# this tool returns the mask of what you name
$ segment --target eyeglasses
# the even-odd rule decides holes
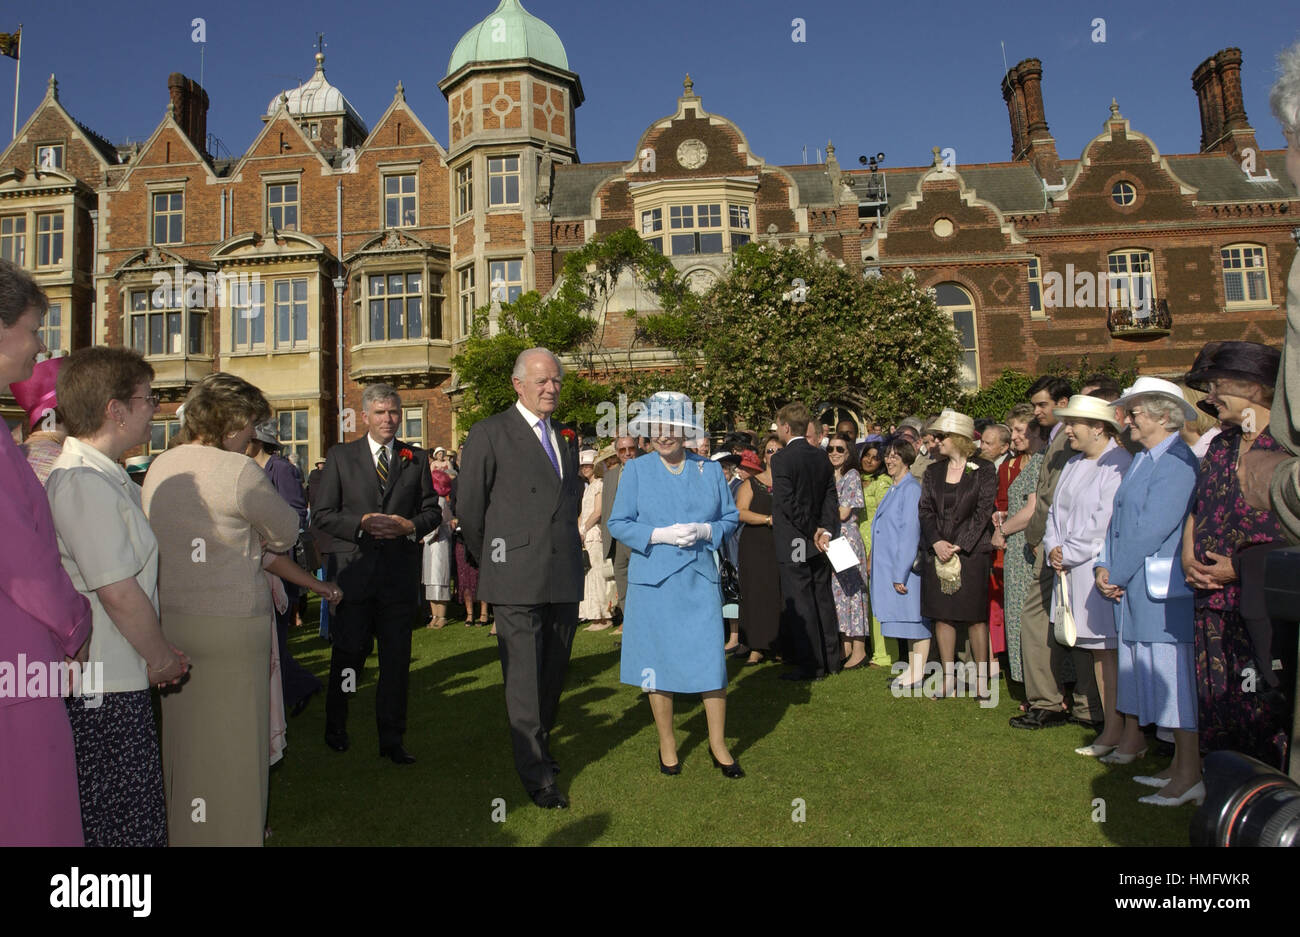
[[[628,447],[620,447],[615,451],[620,452],[634,452],[638,451],[638,448],[634,446]]]
[[[126,399],[131,400],[137,400],[137,399],[149,401],[155,409],[160,403],[160,397],[156,394],[150,394],[152,395],[138,396],[133,396]]]
[[[827,448],[832,452],[846,453],[849,451],[843,446],[831,446]]]
[[[765,455],[769,456],[774,454],[779,451],[780,451],[778,447],[774,447],[765,450]]]

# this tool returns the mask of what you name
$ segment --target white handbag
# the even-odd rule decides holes
[[[1184,579],[1173,577],[1174,557],[1147,556],[1144,561],[1148,597],[1155,601],[1164,601],[1192,596],[1192,592]]]
[[[1052,602],[1053,637],[1059,644],[1069,647],[1075,646],[1077,639],[1077,631],[1070,600],[1070,590],[1068,573],[1058,570],[1054,583]]]

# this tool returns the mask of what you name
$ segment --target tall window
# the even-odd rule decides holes
[[[457,215],[463,215],[473,210],[473,177],[472,164],[467,164],[456,171],[456,181]]]
[[[62,340],[63,336],[61,308],[61,303],[50,303],[39,332],[41,340],[50,351],[54,352],[65,347]]]
[[[511,303],[517,300],[523,291],[523,282],[522,259],[489,261],[489,278],[492,298],[504,303]]]
[[[5,216],[0,219],[0,257],[11,262],[20,267],[25,266],[26,226],[26,216]]]
[[[299,187],[296,182],[268,185],[267,192],[268,215],[270,225],[277,230],[298,230],[299,222]]]
[[[291,347],[305,344],[307,340],[307,281],[304,277],[290,280],[278,280],[274,282],[273,288],[276,347]]]
[[[1150,316],[1155,298],[1154,289],[1152,256],[1149,251],[1139,250],[1116,251],[1108,255],[1108,295],[1110,308],[1131,310],[1134,319],[1144,319]]]
[[[424,447],[424,411],[422,407],[405,407],[403,411],[403,430],[401,436],[402,441]]]
[[[471,330],[473,314],[476,305],[475,298],[475,283],[474,268],[472,265],[458,271],[458,292],[461,321],[461,334],[465,336],[469,335]]]
[[[954,283],[941,283],[935,287],[936,303],[950,315],[961,347],[962,357],[959,380],[965,390],[979,390],[978,351],[976,338],[975,311],[973,299],[965,289]]]
[[[295,410],[282,410],[277,412],[278,426],[278,435],[283,451],[283,455],[292,462],[302,471],[308,463],[309,439],[308,411],[304,408]]]
[[[233,351],[251,350],[265,346],[265,284],[260,281],[247,282],[241,278],[232,284]]]
[[[695,202],[647,209],[640,212],[642,237],[656,250],[678,256],[702,254],[717,254],[736,249],[752,240],[752,206],[743,204]],[[663,235],[665,213],[667,217],[667,238]]]
[[[374,342],[389,340],[418,339],[424,337],[422,275],[418,272],[368,276],[369,312],[368,340]]]
[[[384,176],[385,218],[386,227],[391,228],[415,226],[417,222],[416,211],[416,174],[409,174]]]
[[[659,253],[663,254],[663,208],[656,208],[641,212],[641,232],[647,243]]]
[[[36,157],[37,167],[43,170],[50,169],[62,169],[64,165],[64,146],[60,144],[46,144],[37,147]]]
[[[57,265],[62,262],[64,250],[64,218],[62,213],[37,214],[37,266]]]
[[[149,446],[149,455],[153,456],[161,453],[166,450],[167,446],[181,429],[181,421],[177,419],[157,421],[151,422],[151,432]]]
[[[178,244],[183,240],[183,217],[184,195],[181,191],[168,193],[154,193],[153,198],[153,237],[155,245]]]
[[[130,320],[131,344],[134,349],[146,355],[182,354],[184,349],[183,313],[184,289],[170,290],[160,287],[156,290],[137,290],[130,293],[131,311]]]
[[[729,208],[729,221],[731,230],[730,245],[732,250],[750,242],[751,238],[750,210],[749,206],[731,204]]]
[[[1222,271],[1226,304],[1265,303],[1270,299],[1268,282],[1266,254],[1264,248],[1254,245],[1241,244],[1225,248],[1221,251]]]
[[[509,205],[518,205],[520,201],[519,156],[488,158],[489,207]]]
[[[1041,269],[1038,257],[1033,257],[1029,259],[1028,272],[1029,304],[1031,313],[1039,313],[1043,312]]]

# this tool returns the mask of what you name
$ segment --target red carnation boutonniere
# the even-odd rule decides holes
[[[567,427],[560,430],[560,435],[571,445],[575,444],[576,440],[576,432],[572,429]]]
[[[402,448],[399,452],[399,457],[403,460],[409,462],[414,460],[414,453],[408,448]]]

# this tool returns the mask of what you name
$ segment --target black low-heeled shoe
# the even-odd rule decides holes
[[[678,762],[672,766],[668,766],[663,763],[661,754],[657,755],[659,767],[662,774],[670,776],[676,776],[681,774],[682,768],[680,760],[680,755]]]
[[[710,748],[710,755],[715,766],[718,767],[722,774],[729,779],[739,779],[745,777],[745,774],[733,756],[733,762],[728,765],[721,764]]]

